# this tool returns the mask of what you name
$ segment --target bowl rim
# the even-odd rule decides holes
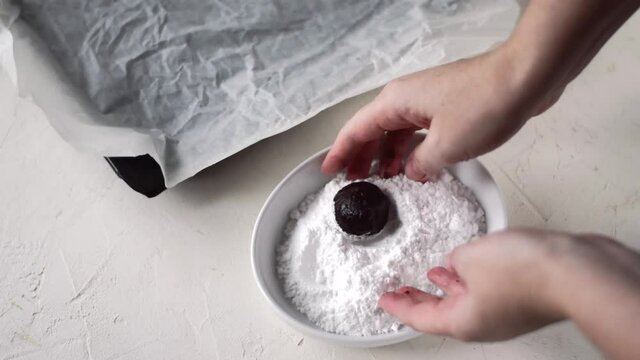
[[[256,252],[257,234],[268,206],[274,198],[299,170],[311,162],[316,161],[318,157],[326,155],[332,146],[329,146],[310,156],[294,168],[279,182],[266,199],[256,219],[251,236],[251,264],[254,277],[262,294],[281,319],[286,323],[304,334],[337,344],[364,347],[375,347],[389,345],[402,342],[416,338],[424,334],[404,325],[400,330],[394,332],[367,336],[336,334],[303,323],[293,317],[281,308],[273,297],[267,290],[263,276],[256,267]],[[504,229],[508,226],[508,217],[503,196],[498,187],[497,195],[502,209]],[[475,162],[483,169],[497,189],[497,184],[491,174],[479,160],[472,159],[467,162]],[[423,137],[425,134],[416,133],[416,137]]]

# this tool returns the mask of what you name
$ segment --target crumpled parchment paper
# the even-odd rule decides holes
[[[507,37],[516,21],[520,9],[515,0],[377,0],[308,0],[304,1],[262,0],[185,0],[177,2],[158,0],[116,1],[104,0],[22,0],[14,3],[20,10],[20,20],[14,22],[15,14],[6,0],[0,2],[0,40],[0,70],[17,77],[21,95],[33,97],[63,138],[78,148],[107,156],[130,156],[148,153],[160,163],[169,188],[203,169],[260,140],[293,127],[333,104],[382,85],[395,77],[486,50]],[[12,68],[11,37],[6,30],[9,25],[13,34],[16,69]]]

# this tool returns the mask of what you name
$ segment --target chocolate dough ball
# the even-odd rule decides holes
[[[375,185],[368,182],[363,181],[349,184],[338,191],[334,198],[334,206],[335,218],[338,224],[343,231],[349,234],[356,235],[372,235],[381,231],[387,222],[390,204],[390,202],[386,195]]]

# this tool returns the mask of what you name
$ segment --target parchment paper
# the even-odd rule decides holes
[[[20,9],[20,20],[13,22],[14,16],[5,16],[4,26],[10,26],[17,68],[12,68],[11,37],[0,27],[0,69],[17,79],[22,96],[32,96],[64,139],[78,148],[106,156],[128,156],[149,153],[161,164],[167,187],[173,186],[203,169],[264,138],[291,128],[337,102],[377,87],[400,75],[484,51],[507,37],[518,15],[519,7],[514,0],[369,1],[321,0],[296,1],[268,0],[194,0],[172,1],[153,0],[123,1],[99,0],[26,0],[14,2]],[[0,12],[12,13],[6,0],[0,0]]]

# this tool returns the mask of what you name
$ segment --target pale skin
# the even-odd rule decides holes
[[[495,341],[508,339],[564,319],[570,319],[611,359],[640,359],[638,340],[640,324],[640,255],[612,239],[596,235],[576,235],[546,231],[518,229],[488,235],[481,239],[457,248],[450,256],[447,266],[431,269],[427,275],[430,281],[444,291],[448,296],[441,298],[410,287],[404,287],[380,297],[379,306],[396,317],[402,322],[420,331],[448,336],[467,341]]]
[[[435,177],[445,166],[484,154],[498,147],[511,137],[532,117],[545,111],[559,99],[568,83],[578,75],[619,27],[640,7],[640,0],[531,0],[510,38],[500,46],[482,55],[429,69],[397,79],[386,85],[376,99],[356,113],[341,130],[322,165],[323,173],[332,174],[344,169],[351,179],[367,177],[373,158],[380,158],[380,176],[393,176],[403,171],[411,179],[423,182]],[[640,255],[613,240],[598,235],[578,235],[529,230],[513,230],[486,236],[451,253],[449,267],[432,269],[427,276],[448,295],[442,299],[412,288],[402,288],[382,296],[379,305],[408,325],[425,332],[447,335],[464,340],[490,341],[507,339],[564,319],[571,319],[609,357],[617,359],[640,359]],[[414,131],[428,129],[427,138],[408,154],[408,147]],[[408,155],[404,168],[402,159]]]

